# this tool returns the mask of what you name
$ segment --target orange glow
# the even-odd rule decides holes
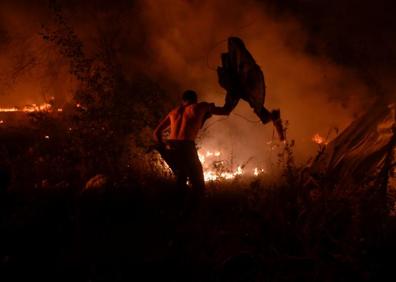
[[[312,141],[317,144],[320,145],[327,145],[328,143],[328,142],[325,138],[321,136],[318,133],[316,134],[312,137]]]

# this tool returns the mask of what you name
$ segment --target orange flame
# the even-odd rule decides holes
[[[198,153],[198,156],[202,164],[204,172],[204,178],[206,182],[212,181],[223,180],[228,180],[233,179],[239,176],[250,175],[256,176],[256,177],[265,172],[265,170],[261,168],[254,168],[251,173],[246,170],[240,165],[234,170],[230,169],[223,169],[221,170],[212,168],[214,163],[224,164],[225,162],[219,158],[223,155],[219,150],[213,151],[205,150],[201,149]]]
[[[48,103],[42,103],[44,104],[36,105],[38,104],[33,104],[27,105],[21,108],[15,107],[0,107],[0,112],[23,112],[27,113],[36,112],[47,112],[52,111],[52,105]]]

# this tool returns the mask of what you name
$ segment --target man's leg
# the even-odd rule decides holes
[[[271,121],[272,121],[280,140],[283,141],[285,140],[285,131],[283,127],[282,121],[280,117],[280,110],[273,110],[270,112],[264,107],[262,107],[259,112],[260,113],[255,112],[259,117],[262,123],[265,124]]]
[[[258,113],[257,111],[256,113],[259,117],[262,123],[265,124],[271,121],[272,119],[271,111],[270,113],[265,107],[261,107],[261,108]]]
[[[174,172],[176,180],[176,183],[178,187],[180,190],[185,191],[187,187],[187,175],[184,171],[180,170],[175,170]]]
[[[271,118],[274,126],[275,127],[278,134],[279,138],[281,141],[285,141],[286,137],[285,134],[285,130],[283,126],[282,121],[280,117],[280,110],[272,110],[271,114]]]
[[[187,191],[187,172],[184,165],[182,157],[184,153],[181,147],[174,144],[172,152],[174,161],[174,166],[172,170],[175,176],[176,184],[176,192],[175,197],[176,203],[179,208],[184,209],[184,204]]]
[[[225,99],[225,102],[223,106],[224,114],[226,115],[230,115],[230,114],[234,109],[237,105],[240,99],[234,92],[227,91]]]
[[[239,101],[240,97],[240,92],[239,90],[236,69],[236,67],[233,67],[231,61],[230,52],[221,54],[222,66],[217,68],[218,80],[220,86],[226,90],[225,102],[223,107],[228,115],[232,112],[231,111],[235,108]]]
[[[189,167],[189,178],[191,183],[194,196],[198,198],[202,197],[204,193],[205,187],[204,177],[202,165],[199,159],[195,146],[193,146],[189,151],[189,158],[190,162]]]
[[[187,185],[187,172],[184,164],[183,157],[184,153],[181,147],[173,142],[168,142],[169,148],[162,150],[161,154],[171,169],[174,175],[176,180],[176,184],[179,191],[182,195],[186,191]]]
[[[191,184],[192,185],[193,193],[199,197],[200,197],[204,194],[205,188],[204,176],[202,166],[199,162],[199,164],[196,164],[192,171],[190,178]]]

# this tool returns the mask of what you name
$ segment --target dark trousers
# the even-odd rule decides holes
[[[181,187],[186,187],[187,181],[189,181],[195,193],[201,194],[205,187],[203,171],[201,163],[198,156],[195,144],[193,141],[185,140],[168,140],[167,143],[168,146],[163,155],[164,158],[172,170],[176,177],[177,184]]]

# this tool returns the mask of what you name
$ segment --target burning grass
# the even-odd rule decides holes
[[[34,112],[43,112],[52,111],[53,109],[52,104],[48,103],[44,103],[39,105],[37,104],[35,104],[27,105],[21,108],[15,107],[0,107],[0,113],[2,112],[4,113],[21,112],[29,113]],[[63,110],[60,108],[56,109],[60,112]]]
[[[204,173],[204,178],[206,182],[214,181],[218,181],[231,180],[239,177],[248,176],[258,176],[266,171],[262,168],[254,167],[249,170],[245,168],[248,162],[240,164],[234,165],[231,157],[227,158],[227,154],[226,154],[220,150],[211,151],[202,148],[198,151],[198,155],[203,167]]]

